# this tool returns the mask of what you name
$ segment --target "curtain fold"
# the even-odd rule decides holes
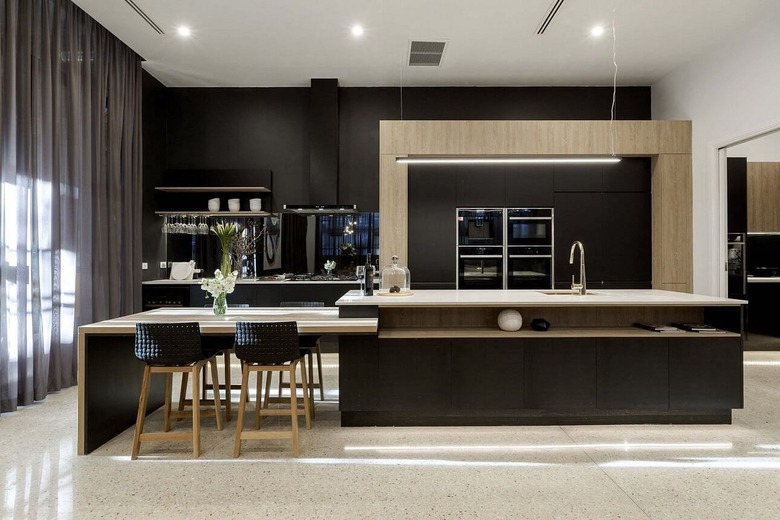
[[[141,115],[141,58],[68,0],[0,0],[0,243],[0,411],[8,411],[44,398],[46,394],[77,383],[77,326],[133,312],[140,304]]]

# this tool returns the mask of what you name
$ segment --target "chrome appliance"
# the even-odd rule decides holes
[[[504,246],[480,247],[466,247],[460,246],[458,250],[458,270],[457,289],[504,289]]]
[[[504,210],[500,208],[485,209],[477,208],[459,208],[457,211],[458,246],[504,246],[503,224],[504,220]]]

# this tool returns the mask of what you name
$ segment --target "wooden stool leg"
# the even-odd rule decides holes
[[[313,401],[311,392],[307,379],[305,362],[301,364],[302,394],[304,406],[305,425],[307,430],[311,430],[311,423],[313,416]],[[311,373],[311,367],[309,367],[309,373]],[[297,398],[296,400],[296,409],[297,407]]]
[[[266,381],[264,398],[264,402],[263,407],[268,408],[270,393],[271,385],[271,381],[273,372],[269,372],[266,376]],[[281,378],[281,371],[280,376]]]
[[[308,379],[307,381],[309,384],[309,390],[303,389],[303,398],[311,403],[312,403],[311,410],[311,418],[314,419],[314,355],[310,349],[306,356],[308,358],[307,362],[309,371]]]
[[[264,374],[264,371],[257,371],[256,391],[255,406],[255,430],[260,429],[261,423],[261,417],[260,413],[261,403],[261,393]],[[270,373],[264,376],[270,379]]]
[[[172,385],[173,373],[167,373],[166,376],[165,397],[164,416],[164,431],[166,432],[170,431],[170,427],[171,423],[170,419],[172,395]]]
[[[249,366],[242,362],[242,383],[240,393],[240,397],[238,414],[236,428],[236,434],[234,448],[234,459],[240,455],[241,439],[242,430],[248,391],[248,384]]]
[[[211,374],[213,385],[213,396],[214,406],[217,428],[218,431],[222,431],[223,427],[222,418],[222,408],[220,396],[218,377],[218,370],[217,368],[216,355],[209,360],[209,364],[211,368]]]
[[[200,452],[200,383],[199,379],[200,375],[200,371],[203,365],[202,363],[196,363],[192,369],[192,415],[193,425],[192,429],[193,439],[193,456],[198,459]]]
[[[324,394],[325,392],[324,387],[323,370],[320,344],[319,340],[316,343],[316,354],[318,370],[318,386],[320,394],[320,400],[324,402]]]
[[[188,381],[188,372],[183,372],[182,375],[181,385],[180,392],[180,396],[177,409],[181,412],[184,408],[186,397],[186,393]],[[176,421],[181,421],[182,419],[180,416]]]
[[[149,365],[145,365],[142,382],[141,393],[139,399],[139,404],[135,431],[131,455],[131,460],[136,460],[140,449],[140,437],[143,430],[144,421],[146,413],[146,409],[149,385],[151,376],[151,368]]]
[[[300,453],[299,447],[298,430],[297,405],[297,399],[295,371],[299,362],[297,360],[291,362],[288,368],[291,393],[290,394],[290,410],[292,425],[292,441],[293,453],[295,457],[299,457]]]
[[[230,351],[226,349],[223,353],[224,361],[224,370],[225,392],[225,397],[226,401],[225,405],[226,415],[226,421],[231,421],[232,415],[232,394],[231,396],[232,389],[231,376]]]

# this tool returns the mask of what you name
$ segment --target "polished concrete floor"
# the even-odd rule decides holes
[[[193,461],[188,444],[144,444],[138,461],[129,461],[132,432],[127,431],[89,456],[76,456],[76,388],[51,395],[43,402],[0,417],[0,476],[4,481],[2,518],[294,518],[536,518],[592,518],[713,519],[780,518],[780,352],[749,352],[745,354],[745,409],[735,412],[733,425],[703,426],[655,425],[621,426],[421,428],[340,428],[337,407],[337,357],[326,354],[326,402],[318,405],[314,429],[301,431],[301,458],[292,459],[288,441],[245,442],[240,460],[231,458],[235,420],[218,433],[211,419],[203,419],[203,455]],[[148,422],[152,429],[162,425],[159,411]],[[186,420],[176,427],[187,428]]]

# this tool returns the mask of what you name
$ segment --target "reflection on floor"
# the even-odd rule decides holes
[[[780,352],[750,352],[745,355],[745,409],[735,412],[733,425],[704,426],[666,425],[614,426],[426,428],[340,428],[337,401],[337,356],[325,354],[327,402],[317,404],[317,418],[311,431],[301,430],[301,459],[293,459],[286,441],[245,442],[240,460],[231,458],[235,421],[228,423],[223,432],[217,432],[212,419],[203,419],[203,456],[193,461],[189,444],[164,446],[153,443],[143,444],[139,460],[130,462],[131,432],[127,431],[90,456],[76,457],[76,388],[49,396],[44,402],[0,417],[0,475],[4,482],[2,513],[4,518],[255,518],[273,515],[278,518],[644,518],[780,518],[780,386]],[[150,418],[152,428],[162,425],[159,411]]]
[[[751,332],[747,336],[744,345],[744,351],[780,351],[780,337],[778,337]]]

